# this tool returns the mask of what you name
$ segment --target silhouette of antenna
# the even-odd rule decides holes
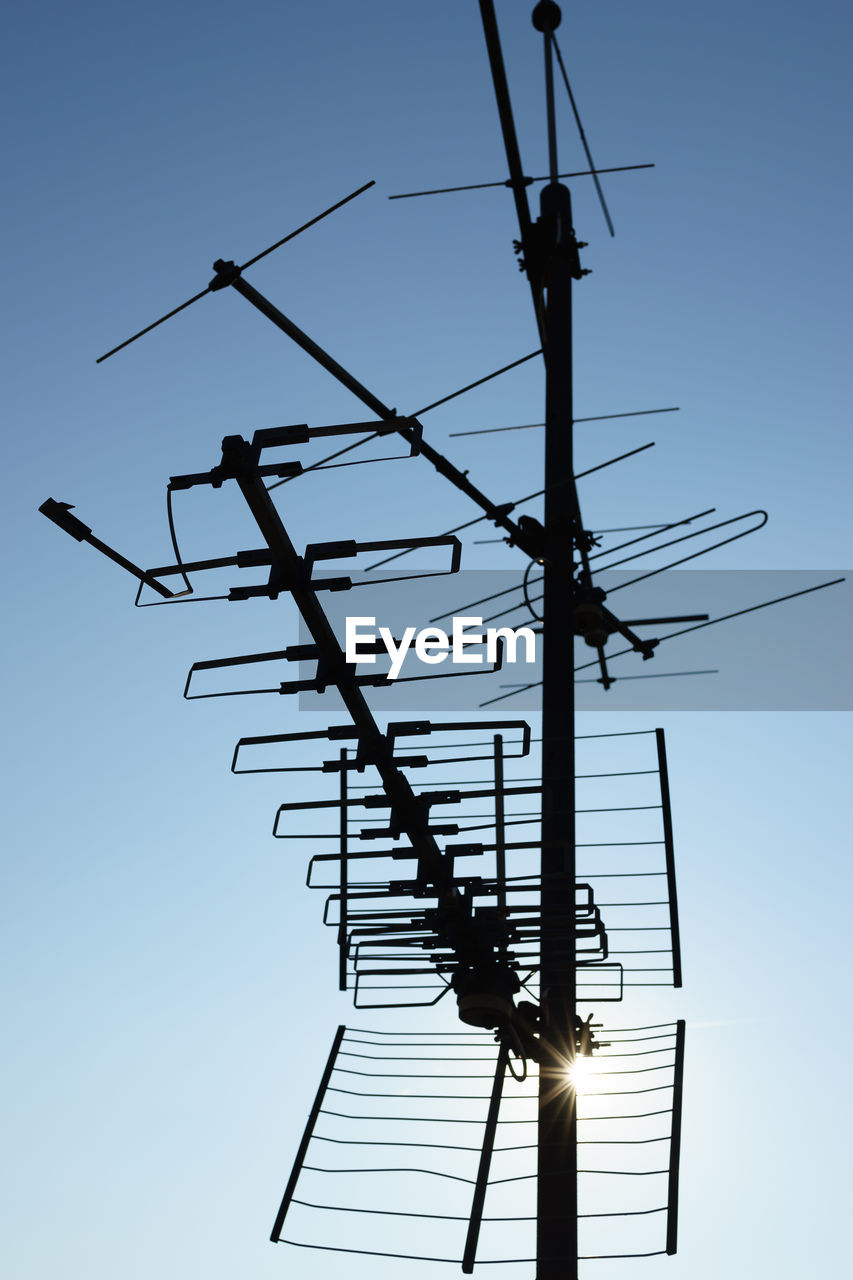
[[[572,289],[584,276],[568,190],[559,174],[555,58],[611,235],[614,230],[598,175],[581,120],[555,36],[561,10],[548,0],[535,4],[532,24],[543,37],[548,180],[524,175],[492,0],[478,0],[509,174],[503,185],[512,191],[519,237],[515,245],[530,291],[541,347],[406,415],[389,406],[243,277],[244,270],[367,189],[368,183],[241,265],[219,259],[208,287],[99,358],[106,359],[210,292],[231,287],[349,391],[373,415],[363,422],[282,425],[226,436],[214,465],[167,481],[167,521],[175,562],[144,570],[95,536],[66,503],[48,498],[39,510],[78,541],[87,542],[136,578],[138,605],[292,600],[304,631],[298,644],[193,661],[184,684],[185,699],[336,694],[335,724],[240,737],[232,753],[232,773],[295,775],[274,815],[272,836],[309,850],[306,883],[323,895],[322,920],[335,937],[337,983],[360,1011],[422,1009],[423,1031],[338,1027],[273,1225],[272,1241],[319,1250],[460,1265],[534,1263],[538,1280],[577,1280],[579,1260],[676,1253],[685,1022],[609,1027],[595,1012],[642,989],[682,986],[682,959],[666,742],[661,728],[579,736],[575,723],[575,684],[597,684],[603,698],[621,680],[692,678],[712,670],[638,670],[667,640],[833,586],[840,578],[722,614],[616,611],[615,595],[762,529],[765,511],[718,516],[714,507],[674,519],[589,528],[581,515],[582,481],[653,448],[650,442],[576,471],[573,449],[574,423],[673,412],[674,407],[574,418],[571,354]],[[392,536],[294,542],[274,491],[317,471],[393,460],[418,469],[424,460],[478,512],[450,530],[393,529]],[[545,376],[545,422],[453,433],[459,435],[544,429],[544,472],[539,489],[508,501],[487,493],[425,436],[423,415],[541,354]],[[238,489],[257,530],[257,546],[216,557],[182,560],[173,505],[181,493]],[[343,637],[333,601],[410,580],[432,616],[414,641],[416,665],[405,666],[416,628],[389,626],[360,638],[349,625],[366,622],[364,605],[349,609]],[[465,531],[492,524],[521,567],[509,586],[471,595],[458,584]],[[471,681],[472,714],[452,718],[389,719],[397,687],[450,679]],[[483,711],[538,686],[542,691],[541,729],[500,709]],[[542,653],[541,680],[510,680],[507,668],[527,642]],[[456,644],[456,620],[474,608],[484,629],[479,658]],[[463,1029],[437,1031],[427,1011],[451,996]],[[602,573],[627,566],[627,580],[601,586]],[[534,221],[526,190],[544,180]],[[434,607],[421,578],[443,590]],[[453,618],[453,637],[435,624]]]

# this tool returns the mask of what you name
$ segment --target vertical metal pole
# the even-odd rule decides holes
[[[342,749],[340,753],[341,770],[340,777],[340,899],[339,907],[340,915],[338,934],[339,956],[339,990],[343,991],[347,990],[347,931],[348,897],[348,776],[346,765],[348,754],[346,749]]]
[[[572,234],[568,189],[554,182],[543,190],[541,200],[542,223],[552,231],[555,243],[548,264],[544,354],[546,373],[544,618],[543,633],[541,925],[541,996],[543,1024],[538,1113],[537,1280],[574,1280],[577,1276],[577,1131],[576,1094],[567,1076],[575,1054],[576,988],[575,957],[575,859],[573,609],[573,507],[567,500],[573,477],[572,443],[571,268],[564,241]]]
[[[543,351],[546,377],[543,650],[541,918],[541,996],[543,1024],[538,1113],[537,1280],[576,1280],[578,1272],[577,1133],[576,1092],[569,1075],[575,1055],[576,998],[575,877],[573,558],[577,528],[577,504],[568,498],[573,492],[572,319],[571,306],[572,267],[576,259],[569,191],[557,181],[557,150],[553,87],[553,32],[561,17],[556,4],[538,3],[532,21],[544,37],[550,181],[541,193],[539,229],[545,294]]]
[[[553,84],[553,33],[561,18],[558,5],[539,0],[531,19],[544,38],[550,181],[541,193],[538,231],[539,271],[544,294],[543,347],[546,381],[543,639],[541,918],[540,969],[541,1049],[538,1109],[537,1280],[578,1280],[577,1134],[576,1092],[569,1075],[575,1055],[576,996],[575,875],[573,558],[578,521],[574,499],[571,282],[576,256],[569,192],[557,179],[557,152]]]

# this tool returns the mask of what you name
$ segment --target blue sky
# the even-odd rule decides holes
[[[8,750],[2,941],[7,1034],[3,1253],[16,1280],[55,1276],[332,1276],[328,1260],[274,1250],[265,1239],[335,1024],[358,1019],[334,989],[335,953],[303,886],[304,860],[268,838],[281,785],[227,775],[234,739],[297,724],[298,709],[278,699],[185,705],[179,696],[191,661],[297,638],[289,606],[133,611],[129,582],[36,515],[45,496],[73,502],[96,533],[145,564],[170,558],[162,494],[166,476],[213,465],[221,436],[275,424],[360,419],[356,402],[234,295],[214,295],[101,367],[94,357],[207,284],[215,257],[243,260],[372,177],[376,188],[260,265],[249,278],[388,403],[410,412],[536,347],[528,295],[512,259],[513,203],[504,190],[388,203],[387,194],[504,177],[500,136],[476,5],[197,3],[83,4],[20,8],[7,23],[3,67],[7,464],[4,470]],[[766,507],[769,526],[709,560],[712,568],[842,570],[849,561],[849,173],[849,9],[838,3],[616,4],[565,9],[560,41],[597,164],[656,163],[605,183],[617,237],[610,241],[590,187],[573,184],[575,220],[592,273],[576,290],[576,413],[588,416],[679,404],[679,414],[577,427],[577,463],[585,467],[653,439],[657,448],[587,481],[580,496],[593,526],[672,520],[712,505],[724,516]],[[681,1253],[632,1268],[632,1274],[684,1278],[841,1271],[849,1134],[846,1091],[849,715],[733,712],[604,717],[606,729],[664,724],[669,739],[686,983],[654,1008],[689,1020]],[[439,532],[473,513],[415,461],[332,473],[293,488],[287,509],[297,540]],[[424,418],[429,435],[486,489],[508,499],[535,488],[542,458],[529,433],[449,441],[450,432],[539,420],[542,375],[534,362]],[[524,5],[501,0],[498,10],[525,165],[539,174],[545,161],[540,48]],[[222,554],[252,542],[238,506],[187,503],[185,554]],[[847,660],[823,626],[820,595],[809,598],[814,646],[791,660],[826,670]],[[500,545],[467,548],[468,568],[507,567]],[[584,168],[567,111],[562,120],[561,165]],[[600,1263],[596,1278],[627,1273]]]

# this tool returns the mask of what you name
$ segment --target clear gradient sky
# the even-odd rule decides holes
[[[501,190],[388,204],[387,194],[505,177],[497,117],[475,0],[312,5],[149,0],[145,5],[43,2],[8,16],[3,47],[6,464],[4,471],[6,738],[2,918],[5,1051],[0,1260],[13,1280],[336,1276],[339,1262],[273,1247],[266,1238],[335,1025],[359,1020],[335,989],[335,952],[304,886],[304,858],[268,838],[281,784],[228,776],[234,739],[296,725],[298,708],[277,699],[185,705],[179,696],[191,661],[296,639],[290,606],[133,611],[130,582],[36,514],[45,496],[73,502],[95,532],[144,564],[170,559],[162,492],[167,475],[213,466],[221,436],[282,422],[359,420],[357,403],[233,294],[212,296],[101,367],[95,357],[207,283],[214,258],[244,260],[371,177],[377,188],[260,265],[250,279],[387,402],[410,412],[536,347],[528,292],[513,263],[513,201]],[[578,463],[587,466],[654,438],[657,448],[587,484],[581,495],[592,524],[665,522],[712,505],[725,515],[766,507],[768,528],[716,556],[708,567],[831,570],[849,565],[850,9],[836,0],[695,4],[564,5],[560,41],[597,164],[656,164],[605,183],[617,237],[609,239],[591,187],[574,183],[575,220],[592,273],[576,291],[576,413],[584,416],[679,404],[679,414],[578,427]],[[675,1280],[843,1274],[849,1243],[849,714],[778,712],[585,717],[580,729],[665,726],[669,745],[686,984],[651,1010],[689,1019],[680,1252],[675,1259],[588,1268],[589,1277]],[[297,536],[312,539],[440,531],[471,510],[424,471],[391,465],[333,473],[292,496]],[[542,371],[534,363],[424,418],[430,437],[487,489],[508,499],[535,487],[542,456],[522,434],[448,441],[451,431],[540,420]],[[525,166],[540,174],[545,163],[540,47],[525,2],[499,0],[498,10]],[[251,541],[235,503],[186,534],[185,555],[225,554]],[[812,645],[791,659],[824,670],[847,665],[814,597]],[[585,167],[566,110],[560,140],[564,168]],[[500,546],[469,550],[469,567],[507,567]],[[353,1276],[400,1276],[399,1268],[356,1264]],[[775,617],[767,645],[785,640]]]

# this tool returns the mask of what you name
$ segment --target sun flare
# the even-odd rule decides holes
[[[592,1087],[597,1078],[597,1072],[591,1056],[578,1055],[568,1067],[566,1072],[569,1084],[579,1094]]]

